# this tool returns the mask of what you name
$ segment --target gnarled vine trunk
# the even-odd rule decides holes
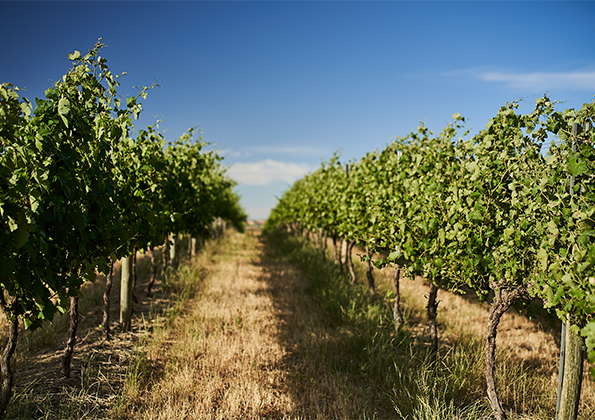
[[[338,251],[337,246],[337,236],[336,232],[334,232],[332,233],[333,251],[333,262],[336,263],[337,263],[337,255]]]
[[[12,395],[14,378],[10,363],[16,348],[18,336],[18,313],[12,309],[8,307],[4,298],[4,290],[0,287],[0,305],[8,322],[9,333],[8,336],[8,340],[1,359],[0,360],[0,372],[2,376],[2,381],[0,391],[0,418],[3,418]]]
[[[103,296],[103,301],[104,305],[103,312],[102,327],[105,339],[108,340],[111,338],[110,317],[109,315],[110,311],[110,295],[113,284],[113,268],[114,264],[112,259],[110,257],[110,270],[108,275],[106,278],[106,284]]]
[[[502,316],[510,307],[513,303],[515,299],[520,298],[525,296],[527,292],[527,286],[522,286],[510,291],[501,287],[493,282],[490,286],[494,292],[494,299],[490,308],[489,316],[486,333],[486,348],[485,352],[486,362],[486,378],[488,399],[492,409],[495,420],[506,420],[506,415],[498,396],[495,378],[495,358],[496,346],[497,328]]]
[[[366,245],[366,254],[368,258],[367,257],[366,266],[366,276],[368,283],[368,288],[371,295],[375,295],[375,289],[374,278],[372,272],[372,263],[371,259],[372,255],[368,245]]]
[[[157,260],[155,253],[155,249],[151,247],[150,251],[150,255],[152,267],[151,276],[149,281],[146,287],[146,293],[147,297],[151,297],[151,291],[154,284],[156,280],[158,267]]]
[[[78,320],[79,310],[78,312],[79,296],[70,297],[70,322],[69,337],[64,353],[62,361],[62,365],[64,376],[69,379],[71,372],[71,365],[72,357],[76,340],[76,336],[78,328]]]
[[[430,348],[432,353],[436,356],[438,349],[438,337],[436,321],[437,315],[437,308],[439,303],[437,299],[437,295],[439,288],[432,281],[430,284],[430,289],[428,297],[427,312],[430,340]]]
[[[400,307],[400,288],[401,270],[399,266],[395,266],[393,281],[394,302],[393,311],[394,319],[396,326],[397,331],[402,327],[404,323],[404,319]]]
[[[351,277],[351,284],[354,284],[356,280],[356,277],[353,264],[352,256],[352,252],[354,245],[355,247],[356,242],[357,241],[354,240],[350,241],[347,247],[347,251],[346,260],[347,264]]]

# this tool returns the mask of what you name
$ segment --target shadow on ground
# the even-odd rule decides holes
[[[413,336],[406,328],[396,334],[390,304],[381,293],[372,298],[364,285],[350,285],[346,275],[339,267],[323,257],[319,250],[310,245],[280,233],[259,237],[264,250],[260,264],[265,274],[263,280],[269,283],[280,323],[284,326],[279,335],[279,343],[288,350],[280,368],[288,372],[285,388],[295,403],[295,410],[287,415],[310,418],[399,418],[412,415],[423,401],[441,397],[444,402],[464,405],[474,403],[483,397],[483,387],[468,385],[481,383],[481,369],[470,369],[460,361],[461,355],[451,349],[441,349],[437,363],[433,360],[424,337]],[[482,342],[475,343],[471,337],[462,337],[460,341],[466,341],[462,348],[475,347],[475,354],[465,363],[476,364],[482,362]],[[452,382],[447,372],[453,362],[463,370]],[[419,322],[420,315],[412,310],[408,322]]]

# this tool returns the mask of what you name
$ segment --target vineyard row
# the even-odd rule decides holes
[[[595,102],[586,104],[578,110],[557,111],[555,102],[546,96],[538,99],[532,112],[524,114],[518,112],[518,101],[503,106],[480,133],[470,138],[464,130],[464,118],[457,113],[441,133],[435,134],[422,125],[414,132],[396,139],[383,150],[370,152],[357,161],[342,166],[337,155],[314,172],[295,182],[280,199],[268,220],[265,229],[286,228],[295,232],[315,232],[348,242],[348,258],[355,243],[366,249],[367,278],[370,291],[374,294],[374,280],[371,273],[371,263],[380,268],[391,264],[411,280],[422,275],[431,285],[428,303],[428,319],[434,352],[439,348],[436,328],[437,292],[442,289],[458,293],[476,293],[481,300],[492,299],[486,334],[486,378],[488,398],[496,420],[507,417],[498,397],[495,376],[495,359],[497,328],[501,317],[515,302],[526,305],[537,298],[566,325],[569,338],[563,342],[567,356],[562,362],[557,414],[559,419],[573,418],[576,414],[585,347],[591,362],[595,362],[595,175],[595,132],[590,129],[595,118]],[[399,328],[403,318],[399,315],[398,275],[395,279],[395,317]],[[541,153],[545,142],[552,142],[546,154]],[[374,253],[385,256],[372,262]]]
[[[86,56],[76,51],[69,55],[73,67],[45,93],[45,98],[36,100],[35,106],[19,95],[19,89],[8,83],[0,84],[0,305],[9,324],[9,338],[0,363],[2,378],[0,393],[0,418],[5,411],[12,393],[13,377],[10,364],[16,345],[20,320],[29,329],[37,328],[45,321],[51,321],[57,312],[71,311],[71,329],[78,315],[76,309],[81,285],[96,278],[97,273],[111,274],[114,261],[136,255],[136,251],[151,251],[183,233],[197,239],[210,236],[215,220],[223,220],[241,230],[247,217],[239,203],[239,196],[232,190],[235,184],[227,175],[217,152],[205,149],[206,143],[191,129],[176,141],[169,144],[153,126],[139,131],[135,139],[133,121],[143,109],[140,102],[155,85],[141,88],[137,95],[123,100],[118,94],[119,76],[115,76],[99,53],[103,45],[100,39]],[[64,356],[64,373],[68,376],[76,332],[76,321]],[[104,320],[105,336],[110,338],[109,321]],[[130,312],[124,322],[130,323]]]

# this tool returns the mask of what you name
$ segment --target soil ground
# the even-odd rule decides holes
[[[83,307],[71,378],[64,379],[60,369],[60,360],[66,341],[67,315],[34,334],[21,333],[15,365],[15,393],[7,418],[23,419],[118,418],[143,419],[245,418],[397,418],[394,409],[380,395],[372,378],[321,362],[328,359],[328,348],[341,354],[343,345],[357,338],[348,328],[336,328],[322,307],[308,296],[309,278],[285,260],[267,253],[258,228],[251,228],[244,235],[233,233],[212,245],[209,252],[184,263],[198,286],[173,313],[179,290],[164,288],[158,281],[152,299],[143,293],[148,277],[149,257],[138,255],[139,277],[136,293],[138,297],[131,330],[124,333],[117,322],[113,323],[114,336],[109,342],[103,339],[101,331],[103,278],[86,287],[87,302]],[[500,355],[540,376],[551,389],[555,404],[559,333],[546,324],[528,320],[510,310],[500,324],[498,340]],[[473,336],[482,342],[489,304],[440,291],[439,323],[444,330],[440,337],[442,348],[455,348],[461,334]],[[425,340],[424,309],[427,288],[422,281],[403,281],[402,298],[412,336]],[[519,389],[503,393],[503,403],[514,412],[516,405],[531,406],[530,393]],[[592,412],[595,393],[592,380],[586,376],[583,386],[583,413]],[[111,302],[111,320],[119,319],[119,268],[116,264]],[[334,348],[317,345],[322,341],[335,341]],[[543,395],[532,397],[542,402]]]
[[[56,316],[53,323],[47,323],[41,328],[32,332],[21,330],[14,363],[15,384],[13,397],[7,413],[8,419],[37,419],[110,418],[110,414],[117,401],[126,378],[128,366],[135,353],[135,348],[141,337],[150,335],[154,324],[160,322],[160,315],[171,303],[171,296],[164,292],[159,278],[153,289],[152,298],[147,298],[144,291],[149,280],[150,256],[138,253],[138,276],[136,289],[137,301],[134,305],[134,315],[130,330],[124,332],[119,322],[120,290],[120,262],[114,264],[113,284],[110,296],[110,314],[112,337],[109,341],[105,340],[102,327],[103,313],[103,295],[105,287],[105,276],[99,274],[95,283],[83,285],[79,312],[79,325],[70,378],[65,378],[62,372],[61,361],[67,340],[69,320],[68,313]],[[6,331],[3,337],[5,343]]]

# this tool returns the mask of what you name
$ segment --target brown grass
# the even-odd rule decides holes
[[[283,372],[278,368],[283,352],[276,340],[277,327],[269,287],[262,279],[258,267],[249,263],[253,252],[242,247],[241,236],[233,235],[224,245],[229,248],[224,256],[215,255],[206,277],[200,287],[200,294],[185,307],[181,316],[176,318],[170,328],[157,333],[154,341],[146,349],[146,359],[151,365],[150,378],[145,388],[137,391],[135,417],[152,419],[232,417],[245,416],[251,417],[273,415],[288,402],[278,390]],[[129,394],[126,399],[135,399]]]
[[[63,348],[67,317],[33,334],[23,334],[19,344],[16,394],[9,418],[231,419],[236,418],[398,418],[399,409],[411,419],[477,419],[486,417],[483,340],[489,305],[441,291],[438,313],[441,367],[443,389],[436,385],[434,367],[424,361],[423,352],[427,338],[425,308],[428,288],[422,280],[402,282],[402,300],[408,326],[404,335],[390,334],[390,324],[383,325],[382,306],[390,307],[391,270],[376,271],[378,296],[365,307],[340,307],[340,316],[368,319],[360,325],[339,320],[322,297],[311,294],[312,280],[280,253],[266,251],[256,228],[244,235],[230,233],[220,241],[212,242],[191,262],[170,278],[168,290],[158,286],[154,300],[142,298],[136,309],[132,332],[122,333],[116,324],[116,336],[110,343],[101,339],[99,306],[93,304],[102,291],[102,279],[90,286],[73,365],[73,379],[62,380],[58,362]],[[531,321],[511,310],[503,317],[498,336],[498,376],[500,396],[512,419],[552,419],[556,398],[559,332],[543,323]],[[595,392],[593,380],[585,373],[579,418],[590,419],[595,413]],[[367,331],[371,341],[364,341],[362,325],[371,325],[378,320],[378,333]],[[113,290],[113,319],[118,319],[118,282]],[[372,359],[381,354],[396,363],[374,366]],[[397,384],[408,384],[409,389],[399,389]],[[378,366],[386,366],[386,372],[378,372]]]
[[[504,405],[519,413],[525,412],[550,413],[555,411],[558,380],[558,373],[560,334],[559,326],[553,328],[545,321],[538,319],[531,320],[511,308],[503,317],[499,326],[497,340],[498,352],[497,361],[499,382],[506,385],[499,387],[499,394]],[[452,294],[441,290],[438,297],[440,301],[438,312],[439,336],[442,348],[455,346],[461,336],[472,335],[483,343],[489,312],[488,302],[480,303],[471,297]],[[419,329],[425,328],[425,315],[423,309],[429,288],[419,277],[415,282],[407,280],[402,283],[403,300],[406,307],[413,311],[419,311],[418,315],[422,323],[418,328],[418,333],[423,333]],[[589,373],[590,365],[585,362],[584,377],[582,388],[580,413],[588,416],[578,418],[590,418],[590,414],[595,414],[595,384]]]
[[[226,251],[213,257],[199,292],[170,327],[156,333],[153,341],[143,350],[147,364],[143,378],[128,385],[119,416],[152,419],[191,418],[360,418],[365,417],[396,418],[397,414],[386,402],[390,390],[379,389],[371,378],[338,365],[333,366],[333,352],[342,353],[346,344],[356,339],[353,329],[336,326],[322,307],[305,293],[310,281],[285,260],[263,255],[262,244],[253,236],[231,235],[221,247]],[[531,321],[511,311],[504,316],[499,333],[499,377],[501,399],[514,418],[542,418],[555,409],[558,355],[556,333],[543,324]],[[483,338],[489,307],[467,298],[440,291],[439,323],[442,356],[459,360],[452,370],[459,369],[466,372],[452,372],[453,387],[474,390],[464,398],[485,403],[483,360]],[[416,282],[404,281],[402,286],[404,306],[414,340],[425,340],[425,311],[427,288],[419,278]],[[583,389],[581,413],[593,413],[593,382],[586,374]],[[424,415],[413,414],[413,418],[433,418],[427,412],[438,413],[442,408],[432,407],[431,398],[416,405],[427,411]],[[379,295],[390,289],[390,271],[377,275]],[[432,387],[431,377],[421,373],[417,386]],[[461,383],[470,380],[476,383],[470,385]]]
[[[119,413],[122,417],[130,418],[134,406],[134,418],[152,419],[279,418],[291,417],[324,418],[350,418],[361,415],[361,392],[348,376],[314,364],[316,358],[297,352],[304,342],[326,334],[324,327],[303,324],[319,321],[320,309],[305,304],[299,297],[306,281],[300,273],[279,261],[262,260],[262,246],[253,235],[247,240],[236,234],[227,238],[225,255],[216,256],[198,295],[185,309],[184,315],[176,319],[171,328],[159,333],[159,338],[148,345],[145,356],[151,365],[144,386],[128,387],[127,403]]]
[[[163,321],[163,313],[175,297],[175,290],[165,291],[159,279],[153,298],[149,299],[144,294],[144,288],[149,279],[150,257],[139,253],[137,259],[137,272],[139,276],[136,291],[139,301],[134,307],[134,317],[130,331],[122,331],[119,321],[120,262],[114,265],[114,283],[110,297],[113,338],[109,341],[104,340],[101,326],[103,305],[102,298],[105,286],[105,277],[100,275],[94,283],[86,283],[81,289],[81,301],[79,307],[79,329],[72,362],[72,376],[64,379],[61,369],[61,359],[66,342],[69,323],[68,313],[55,316],[53,322],[44,323],[38,330],[30,331],[21,329],[13,362],[15,378],[14,394],[6,415],[7,419],[59,419],[108,418],[118,399],[127,376],[128,367],[135,354],[135,348],[141,339],[149,334],[153,327]],[[6,329],[3,314],[0,323],[5,326],[2,330],[2,342],[6,342]]]

